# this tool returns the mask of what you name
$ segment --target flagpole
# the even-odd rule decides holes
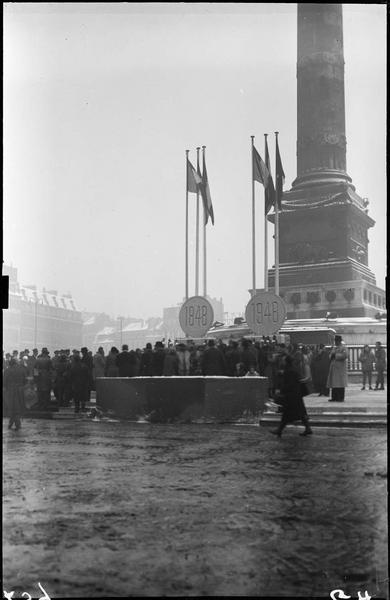
[[[188,211],[189,213],[188,198],[188,158],[189,150],[186,150],[186,208],[186,213],[185,236],[185,295],[186,301],[189,297],[188,274],[188,222],[189,218]]]
[[[207,293],[207,251],[206,230],[206,216],[207,218],[206,211],[208,207],[204,206],[203,232],[203,296],[206,297]],[[205,161],[205,152],[206,146],[202,146],[203,160],[203,164]]]
[[[265,187],[264,190],[264,287],[265,291],[268,291],[268,224],[266,210],[266,196],[267,192]],[[268,134],[264,134],[265,140],[265,158],[266,156],[267,142],[267,138]]]
[[[251,152],[252,162],[252,279],[253,297],[256,293],[256,267],[255,244],[255,192],[254,169],[253,159],[254,137],[252,134],[251,138],[252,154]]]
[[[275,294],[279,296],[279,203],[278,190],[279,186],[276,178],[275,193]],[[275,132],[276,144],[278,140],[278,133],[280,132]],[[275,172],[275,176],[277,179],[277,164],[276,167]]]
[[[196,217],[196,266],[195,270],[196,272],[195,291],[195,295],[198,296],[199,292],[199,191],[197,191]],[[199,160],[199,155],[200,147],[197,147],[197,170],[199,174],[200,169]]]

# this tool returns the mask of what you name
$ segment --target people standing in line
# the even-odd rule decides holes
[[[320,344],[317,351],[313,355],[311,363],[312,377],[314,389],[315,392],[318,392],[318,396],[329,396],[329,390],[327,387],[327,381],[329,370],[330,361],[328,352],[326,349],[324,344]]]
[[[375,349],[375,363],[376,367],[377,375],[375,390],[384,390],[384,372],[386,369],[386,352],[382,345],[380,341],[377,341]]]
[[[8,429],[12,429],[14,424],[17,431],[21,428],[21,418],[25,407],[24,398],[24,385],[26,384],[27,378],[26,371],[23,365],[19,364],[15,359],[11,358],[4,374],[4,381],[5,397],[9,419]]]
[[[94,389],[95,387],[95,383],[97,378],[104,377],[105,375],[105,368],[106,360],[104,355],[104,351],[103,347],[99,347],[96,353],[93,357],[93,371]]]
[[[90,377],[88,367],[85,361],[84,362],[80,356],[76,354],[73,359],[73,363],[70,368],[70,381],[71,381],[73,397],[75,405],[75,413],[86,411],[86,404],[89,399],[89,395]]]
[[[105,373],[105,377],[119,377],[119,371],[117,362],[117,358],[119,354],[119,350],[115,347],[112,347],[106,358]]]
[[[152,371],[153,351],[151,343],[147,343],[144,351],[141,358],[140,365],[140,376],[152,376]]]
[[[224,376],[226,373],[226,364],[224,356],[221,350],[218,349],[215,345],[214,339],[208,339],[208,345],[203,353],[201,366],[202,370],[202,374],[205,376]]]
[[[294,360],[292,356],[286,355],[284,362],[284,370],[280,392],[283,400],[283,407],[281,420],[277,430],[271,430],[271,432],[280,438],[284,429],[288,423],[301,420],[305,428],[304,432],[300,433],[301,436],[311,435],[313,433],[309,423],[309,419],[307,413],[302,394],[301,377],[301,373],[294,368]]]
[[[38,406],[40,409],[47,410],[51,408],[51,392],[53,384],[53,368],[51,359],[47,348],[43,348],[41,354],[39,355],[35,364],[36,380],[38,399]]]
[[[375,356],[373,352],[370,348],[368,344],[365,344],[362,351],[359,356],[357,360],[361,363],[361,367],[363,376],[362,390],[365,390],[366,382],[368,382],[369,390],[372,390],[372,379],[373,367],[375,360]]]
[[[330,401],[343,402],[345,398],[345,388],[348,384],[347,373],[347,366],[348,352],[347,348],[342,340],[342,335],[335,335],[335,345],[331,348],[329,356],[330,360],[330,364],[327,382],[327,387],[332,389]]]

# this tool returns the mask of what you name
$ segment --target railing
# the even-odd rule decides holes
[[[347,366],[348,372],[357,372],[361,371],[361,364],[358,359],[363,349],[363,345],[356,346],[348,346],[348,359]],[[375,351],[375,345],[370,346],[370,350]],[[386,356],[387,354],[387,348],[383,348],[386,350]],[[374,372],[376,372],[375,369],[375,363],[374,366]]]

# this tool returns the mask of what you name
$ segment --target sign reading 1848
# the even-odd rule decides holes
[[[269,336],[277,332],[283,324],[286,318],[286,307],[284,301],[277,295],[271,292],[260,292],[251,298],[246,308],[245,314],[247,323],[251,330],[257,335]]]
[[[214,320],[214,316],[213,309],[210,303],[206,298],[199,296],[193,296],[185,301],[180,310],[179,317],[180,326],[186,335],[197,338],[198,337],[203,337],[210,328]]]

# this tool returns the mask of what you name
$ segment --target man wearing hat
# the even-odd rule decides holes
[[[375,390],[384,390],[384,372],[386,369],[386,352],[382,345],[380,341],[377,340],[375,350],[375,362],[377,374],[377,378],[376,383]]]
[[[328,378],[326,386],[332,389],[331,397],[329,401],[343,402],[345,398],[345,387],[348,385],[347,380],[347,367],[348,351],[340,335],[335,335],[335,344],[332,348],[329,355],[330,362]]]

